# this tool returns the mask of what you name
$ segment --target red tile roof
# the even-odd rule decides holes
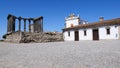
[[[87,24],[82,24],[72,27],[61,29],[64,30],[77,29],[84,28],[91,28],[103,26],[114,25],[120,25],[120,18],[115,18],[117,19],[106,20],[98,22],[95,22]]]

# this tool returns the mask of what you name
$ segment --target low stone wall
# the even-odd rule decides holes
[[[36,33],[27,33],[19,32],[21,33],[18,32],[14,32],[16,33],[7,34],[6,37],[5,41],[9,42],[22,43],[30,43],[34,42],[37,43],[46,42],[50,42],[63,41],[63,37],[62,33],[46,32]]]

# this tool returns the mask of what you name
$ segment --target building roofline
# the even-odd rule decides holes
[[[63,30],[67,30],[76,29],[89,28],[97,27],[111,25],[120,25],[120,18],[115,18],[117,19],[106,20],[97,22],[93,22],[88,24],[82,24],[72,27],[61,29]]]

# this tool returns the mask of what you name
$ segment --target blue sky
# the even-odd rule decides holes
[[[64,28],[65,18],[66,17],[70,14],[73,13],[77,15],[79,14],[81,19],[86,20],[89,22],[94,22],[99,21],[99,17],[102,16],[107,20],[107,19],[120,18],[120,0],[0,0],[0,40],[2,36],[2,35],[6,33],[7,31],[7,16],[8,14],[12,14],[16,16],[20,16],[28,18],[31,17],[35,18],[41,16],[45,17],[44,18],[44,31],[57,31],[61,32],[61,29]]]

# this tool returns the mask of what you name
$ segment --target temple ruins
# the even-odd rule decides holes
[[[26,24],[27,20],[29,25],[28,28],[29,26],[29,32],[43,32],[43,17],[42,16],[38,18],[27,18],[17,17],[10,14],[9,14],[7,18],[8,22],[7,23],[7,31],[8,35],[10,33],[17,32],[15,31],[17,30],[15,30],[17,26],[14,25],[17,23],[16,20],[18,20],[18,29],[17,31],[20,32],[22,32],[22,31],[21,30],[21,23],[22,23],[23,23],[23,22],[21,22],[23,20],[24,22],[24,29],[23,33],[24,32],[26,32],[26,26],[27,22]],[[31,24],[31,21],[33,21],[33,24]]]
[[[62,33],[48,32],[43,32],[43,16],[41,16],[37,18],[26,18],[20,17],[22,16],[17,17],[13,15],[9,14],[7,18],[7,33],[3,36],[4,40],[4,41],[8,42],[21,43],[27,43],[36,42],[34,43],[48,42],[63,41],[63,38]]]

